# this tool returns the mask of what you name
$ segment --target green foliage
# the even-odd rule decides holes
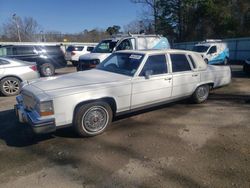
[[[166,35],[175,40],[176,41],[182,41],[201,40],[209,38],[217,38],[240,37],[250,37],[250,0],[236,0],[232,1],[224,0],[150,0],[141,0],[132,2],[138,3],[142,3],[150,8],[153,13],[153,20],[155,28],[155,33],[160,34]]]

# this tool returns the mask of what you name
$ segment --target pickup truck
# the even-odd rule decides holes
[[[190,98],[196,103],[203,103],[208,97],[210,89],[226,85],[231,82],[231,71],[229,66],[219,66],[207,65],[200,55],[196,52],[176,50],[159,50],[141,51],[127,50],[116,52],[111,55],[95,68],[87,71],[72,73],[60,76],[40,79],[29,83],[24,83],[20,95],[16,97],[17,103],[15,109],[20,122],[27,123],[32,126],[34,133],[47,133],[55,131],[66,126],[73,126],[80,136],[94,136],[103,132],[112,121],[115,116],[133,111],[179,100],[186,98]]]

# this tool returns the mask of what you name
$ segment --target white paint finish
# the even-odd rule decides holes
[[[132,96],[131,107],[132,109],[157,102],[160,102],[166,100],[171,97],[172,87],[172,75],[166,74],[162,74],[164,75],[153,76],[148,79],[144,77],[140,77],[136,78],[133,80],[132,91]]]
[[[165,74],[152,76],[148,79],[144,77],[138,77],[137,74],[133,77],[123,75],[96,69],[64,75],[59,77],[43,78],[25,85],[26,86],[22,89],[31,93],[38,100],[42,101],[49,100],[53,100],[56,123],[57,126],[59,126],[72,123],[74,110],[79,103],[99,100],[103,98],[114,98],[117,108],[116,112],[121,112],[159,102],[167,101],[174,98],[177,99],[184,96],[190,96],[194,92],[198,85],[210,83],[214,83],[215,87],[228,84],[231,80],[231,75],[230,68],[226,66],[203,66],[204,62],[196,62],[199,68],[195,70],[184,72],[172,73],[171,68],[171,61],[169,61],[169,73]],[[150,55],[177,53],[192,54],[192,52],[174,50],[160,51],[139,51],[146,56],[143,57],[146,58]],[[137,73],[141,70],[146,59],[144,59]],[[131,53],[131,51],[123,51],[122,53]],[[196,57],[195,61],[200,58]]]
[[[200,73],[196,71],[189,71],[185,72],[175,73],[173,75],[173,86],[172,97],[184,96],[192,94],[195,90],[197,86],[200,81]]]
[[[99,59],[101,63],[104,59],[105,59],[110,55],[112,54],[110,53],[87,53],[89,54],[81,55],[79,58],[79,60],[92,60]]]

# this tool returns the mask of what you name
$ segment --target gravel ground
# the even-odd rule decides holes
[[[116,187],[208,187],[250,187],[250,78],[241,72],[242,66],[232,66],[233,72],[233,79],[231,85],[212,91],[207,103],[197,105],[191,104],[187,101],[183,101],[116,118],[115,122],[101,135],[91,138],[78,138],[71,129],[58,130],[55,134],[32,137],[26,126],[18,123],[12,109],[15,102],[15,97],[0,97],[0,187],[8,188],[21,187],[25,188],[34,187],[66,187],[86,187],[90,188],[99,187],[105,187],[109,188]],[[76,71],[72,66],[61,70],[57,74],[66,73]]]

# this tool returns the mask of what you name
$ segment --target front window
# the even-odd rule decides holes
[[[210,46],[206,46],[198,45],[200,46],[195,46],[193,47],[193,51],[201,53],[203,53],[207,52],[207,51],[209,47]]]
[[[153,56],[149,56],[140,74],[140,76],[145,76],[146,72],[147,71],[151,71],[152,73],[152,75],[166,74],[168,72],[167,67],[166,56],[164,55],[151,55]]]
[[[117,43],[117,41],[107,40],[105,40],[103,41],[96,46],[92,52],[95,53],[112,53],[113,50]]]
[[[130,76],[134,76],[134,75],[136,72],[143,59],[144,55],[143,54],[127,53],[115,53],[110,56],[100,64],[97,67],[97,69],[107,71],[116,73]]]

